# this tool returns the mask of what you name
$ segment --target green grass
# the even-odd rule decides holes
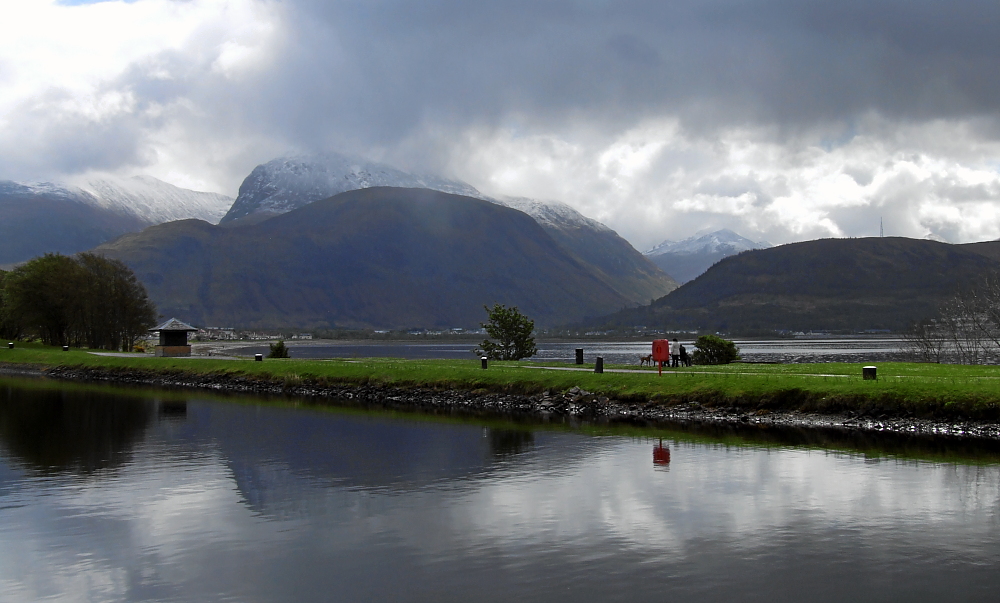
[[[699,366],[656,374],[655,368],[641,373],[603,373],[549,370],[527,367],[540,365],[523,362],[491,362],[488,370],[481,370],[479,360],[336,359],[332,360],[267,359],[263,362],[201,358],[101,357],[76,349],[66,352],[54,348],[19,343],[14,350],[0,349],[0,363],[138,369],[159,372],[185,372],[249,377],[286,383],[351,384],[383,384],[403,387],[454,388],[485,391],[531,394],[547,391],[562,392],[575,386],[617,400],[671,404],[695,402],[710,406],[726,406],[757,410],[797,410],[822,412],[861,411],[899,415],[962,417],[994,420],[1000,418],[1000,367],[898,363],[878,364],[879,381],[866,381],[861,378],[861,364],[838,363],[769,365],[737,364],[718,366]]]

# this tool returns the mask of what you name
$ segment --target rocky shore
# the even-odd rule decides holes
[[[681,400],[666,402],[643,400],[613,400],[575,387],[565,392],[551,391],[532,395],[476,390],[396,387],[380,384],[317,383],[300,380],[263,379],[246,376],[151,371],[132,369],[13,367],[7,365],[2,371],[7,374],[42,375],[57,379],[177,388],[193,388],[223,392],[300,397],[323,403],[409,411],[501,416],[543,421],[613,423],[626,423],[652,426],[669,423],[832,429],[858,432],[945,436],[1000,440],[1000,426],[997,422],[950,418],[929,418],[902,416],[892,409],[872,407],[865,410],[832,413],[763,409],[749,400],[735,406],[708,400]]]

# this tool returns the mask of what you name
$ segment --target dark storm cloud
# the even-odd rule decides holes
[[[422,122],[500,120],[511,111],[546,121],[596,114],[611,123],[666,111],[678,112],[705,126],[744,121],[797,125],[849,118],[870,110],[889,117],[923,118],[997,114],[1000,83],[988,75],[1000,57],[1000,4],[993,2],[797,2],[778,0],[755,2],[698,0],[683,2],[642,1],[610,2],[302,2],[294,9],[303,51],[284,76],[289,88],[316,100],[315,112],[335,98],[334,107],[353,116],[374,140],[387,140]]]

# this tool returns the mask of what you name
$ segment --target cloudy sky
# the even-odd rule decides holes
[[[283,154],[331,150],[357,154],[407,169],[463,179],[485,192],[562,200],[615,228],[640,249],[703,229],[728,227],[748,236],[780,243],[829,236],[874,236],[884,219],[886,234],[964,242],[1000,238],[1000,8],[996,0],[931,1],[915,0],[499,0],[483,3],[450,0],[147,0],[99,2],[0,0],[0,179],[50,179],[94,172],[151,174],[178,185],[233,195],[253,166]]]

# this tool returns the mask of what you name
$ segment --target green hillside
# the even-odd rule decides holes
[[[591,326],[624,327],[639,325],[672,329],[740,332],[842,330],[902,330],[912,321],[933,315],[939,304],[962,284],[974,282],[1000,267],[1000,243],[953,245],[926,240],[891,237],[856,239],[823,239],[746,252],[723,259],[698,278],[647,306],[623,311],[603,319],[586,323]]]
[[[476,199],[426,189],[380,188],[349,191],[256,224],[223,229],[195,219],[169,223],[119,238],[94,250],[127,263],[147,286],[161,313],[199,325],[258,327],[279,326],[312,327],[428,328],[475,327],[486,317],[482,306],[500,303],[516,305],[541,326],[601,315],[626,306],[630,302],[551,238],[532,218],[521,212]]]

